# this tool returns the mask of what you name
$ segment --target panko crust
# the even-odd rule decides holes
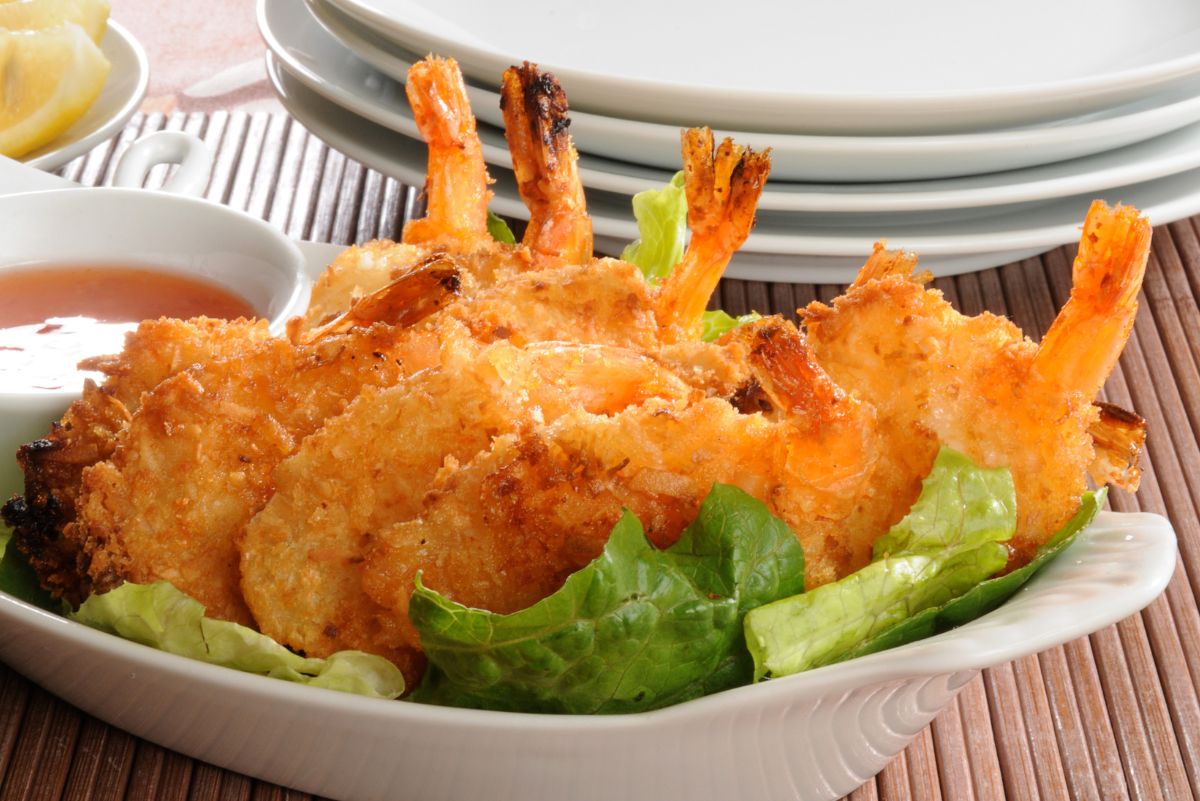
[[[204,604],[212,616],[247,624],[254,624],[241,596],[236,542],[248,521],[272,496],[274,468],[328,417],[339,413],[367,386],[388,386],[400,378],[403,367],[388,353],[393,329],[378,327],[329,338],[301,348],[281,339],[268,340],[233,359],[215,360],[180,373],[149,393],[121,436],[112,458],[85,470],[79,513],[81,537],[90,556],[89,574],[98,589],[128,581],[144,583],[165,579]]]

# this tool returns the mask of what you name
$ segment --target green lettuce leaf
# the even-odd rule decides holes
[[[735,487],[715,485],[692,523],[673,547],[659,551],[649,543],[637,518],[627,512],[614,528],[602,555],[569,577],[560,590],[526,609],[506,616],[463,606],[416,582],[409,615],[418,631],[431,668],[413,700],[461,706],[558,713],[610,713],[642,711],[672,704],[750,681],[752,666],[744,647],[741,620],[747,609],[803,590],[803,553],[794,535],[759,502]]]
[[[0,523],[0,590],[16,598],[52,612],[61,612],[61,604],[53,599],[40,585],[33,570],[24,556],[15,548],[8,547],[12,534],[11,530]]]
[[[687,203],[683,171],[677,173],[663,189],[641,191],[632,197],[633,212],[638,226],[639,238],[624,249],[621,259],[639,267],[649,282],[656,283],[666,278],[683,257],[687,236]]]
[[[702,326],[701,339],[706,342],[712,342],[728,331],[750,322],[761,319],[761,315],[755,312],[734,317],[721,310],[709,310],[702,313]]]
[[[1090,524],[1102,506],[1108,490],[1102,487],[1097,493],[1087,492],[1082,498],[1079,510],[1053,537],[1040,547],[1032,560],[1017,570],[981,582],[960,596],[942,605],[929,608],[861,643],[844,657],[848,659],[896,647],[943,632],[976,619],[1000,606],[1019,590],[1029,579],[1073,542],[1077,534]]]
[[[975,467],[965,455],[943,447],[910,513],[875,543],[875,561],[851,575],[801,595],[768,604],[751,611],[745,618],[746,640],[755,665],[755,679],[788,675],[843,659],[859,645],[928,608],[940,606],[960,596],[1004,567],[1009,554],[1004,544],[1016,531],[1015,492],[1008,469],[985,470]]]
[[[494,240],[508,244],[515,244],[515,237],[505,220],[489,210],[487,220],[487,226],[489,233]]]
[[[392,699],[403,693],[404,683],[400,670],[384,658],[356,651],[339,652],[325,659],[307,658],[297,655],[270,638],[238,624],[206,617],[204,606],[165,581],[146,585],[127,583],[107,593],[90,597],[69,617],[83,624],[171,653],[243,671],[299,683],[368,696]]]

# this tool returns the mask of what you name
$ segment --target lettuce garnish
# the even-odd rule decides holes
[[[63,606],[54,600],[40,585],[33,570],[24,557],[15,547],[8,548],[13,531],[0,523],[0,590],[21,600],[52,612],[60,612]]]
[[[654,709],[750,681],[751,667],[742,639],[742,618],[749,609],[803,589],[803,554],[794,535],[759,502],[737,488],[716,484],[701,506],[698,516],[672,548],[659,551],[648,541],[638,520],[627,511],[613,530],[602,555],[568,578],[562,589],[525,610],[507,615],[467,608],[418,583],[409,611],[431,667],[413,700],[481,708],[560,713],[618,713]]]
[[[507,244],[515,244],[515,236],[505,220],[493,212],[489,210],[487,218],[487,226],[489,233],[493,239],[499,242]]]
[[[978,469],[965,455],[943,447],[910,513],[875,542],[873,562],[843,579],[751,611],[745,621],[747,643],[755,663],[755,679],[784,676],[837,661],[849,655],[854,649],[926,610],[947,604],[1002,569],[1009,559],[1005,542],[1012,537],[1016,526],[1015,489],[1008,469]]]
[[[70,618],[84,624],[163,651],[242,671],[309,685],[374,697],[393,699],[403,694],[405,684],[399,669],[382,657],[355,651],[338,652],[325,659],[307,658],[294,653],[270,638],[242,625],[205,616],[205,607],[166,581],[145,585],[126,583],[106,593],[89,597]]]
[[[680,170],[662,189],[641,191],[632,197],[633,212],[637,223],[639,238],[625,248],[620,258],[639,267],[649,283],[658,283],[666,278],[683,257],[687,238],[687,203],[684,185],[684,174]]]
[[[998,607],[1014,594],[1039,570],[1073,542],[1077,534],[1090,524],[1103,505],[1108,488],[1102,488],[1098,491],[1085,493],[1078,511],[1051,539],[1041,546],[1032,560],[1020,568],[1000,576],[983,581],[956,598],[942,605],[928,608],[860,643],[843,658],[849,659],[896,647],[946,631],[982,616]]]

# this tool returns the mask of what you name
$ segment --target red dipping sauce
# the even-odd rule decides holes
[[[83,374],[75,365],[82,359],[121,351],[126,333],[135,329],[141,320],[162,317],[189,318],[199,316],[227,319],[258,316],[250,303],[223,287],[198,278],[142,268],[91,265],[0,269],[0,391],[14,392],[79,388]]]

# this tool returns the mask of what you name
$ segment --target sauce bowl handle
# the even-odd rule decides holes
[[[212,152],[204,142],[192,135],[176,131],[159,131],[145,136],[134,142],[121,157],[115,172],[112,183],[114,187],[141,188],[151,169],[161,164],[178,164],[178,168],[162,187],[162,191],[180,195],[201,196],[208,184],[213,158]]]

